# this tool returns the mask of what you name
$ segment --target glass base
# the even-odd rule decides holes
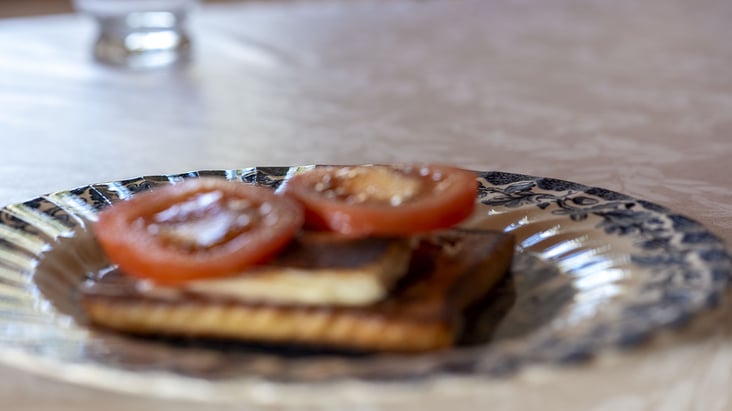
[[[100,33],[94,48],[94,56],[97,61],[105,64],[135,69],[149,69],[170,66],[186,62],[190,59],[191,49],[191,41],[184,27],[185,14],[172,12],[137,12],[119,16],[104,16],[97,17],[100,29]]]
[[[146,69],[164,67],[184,63],[190,60],[191,48],[190,39],[185,35],[174,34],[179,37],[174,47],[157,47],[153,44],[145,47],[136,47],[132,48],[125,44],[125,39],[117,39],[101,36],[96,43],[94,47],[94,56],[96,61],[109,65],[124,67],[135,69]],[[175,33],[155,33],[155,35],[171,35]]]

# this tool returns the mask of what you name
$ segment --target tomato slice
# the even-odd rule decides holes
[[[189,180],[136,195],[129,200],[118,203],[101,212],[94,230],[98,240],[110,260],[118,265],[122,272],[135,277],[149,279],[159,283],[172,284],[194,279],[230,275],[271,258],[289,243],[303,223],[303,210],[296,202],[278,195],[266,188],[211,178]]]
[[[364,166],[321,167],[295,175],[286,182],[282,191],[300,202],[305,209],[305,223],[308,228],[334,231],[351,236],[379,235],[384,236],[400,236],[449,227],[463,220],[473,212],[477,195],[476,175],[472,172],[454,167],[433,164],[426,165],[384,166],[380,165]]]

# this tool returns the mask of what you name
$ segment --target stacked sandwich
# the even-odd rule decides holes
[[[276,191],[239,182],[210,179],[194,179],[134,196],[101,212],[94,232],[114,267],[85,284],[80,295],[83,306],[92,324],[131,334],[233,339],[278,345],[301,345],[364,351],[421,352],[454,346],[464,326],[464,310],[483,298],[510,268],[514,245],[511,237],[502,233],[454,228],[473,213],[477,195],[475,175],[469,171],[436,165],[321,167],[292,176]]]

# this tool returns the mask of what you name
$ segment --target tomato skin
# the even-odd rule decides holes
[[[464,220],[473,213],[477,195],[477,187],[476,174],[470,171],[443,165],[424,165],[390,166],[354,166],[350,168],[367,167],[389,167],[400,172],[404,170],[417,170],[423,173],[419,178],[426,179],[427,183],[437,175],[442,176],[442,184],[436,184],[431,188],[440,187],[412,201],[397,205],[361,203],[353,204],[339,199],[329,198],[316,190],[316,184],[324,179],[332,180],[339,171],[350,167],[320,167],[293,176],[285,184],[281,192],[294,198],[302,204],[305,210],[305,226],[312,229],[333,231],[350,236],[359,237],[371,235],[384,236],[405,236],[450,227]]]
[[[264,262],[284,248],[302,227],[304,217],[302,209],[297,203],[277,195],[272,190],[241,183],[211,178],[198,178],[138,194],[126,201],[119,202],[101,212],[94,228],[94,232],[102,248],[111,261],[116,264],[122,272],[131,276],[170,285],[193,279],[207,278],[235,274],[250,266]],[[235,233],[232,238],[221,243],[195,250],[181,248],[166,242],[159,236],[150,232],[150,224],[142,223],[155,215],[199,194],[217,192],[227,199],[251,201],[258,213],[262,210],[269,211],[261,215],[260,223],[241,232]]]

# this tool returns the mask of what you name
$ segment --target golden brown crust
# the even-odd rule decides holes
[[[93,287],[82,292],[82,301],[89,318],[94,323],[108,328],[139,334],[209,337],[263,342],[292,343],[361,350],[415,352],[439,349],[452,346],[460,333],[463,310],[484,296],[498,281],[509,268],[513,252],[513,238],[500,233],[460,231],[452,230],[423,241],[415,253],[410,271],[386,300],[362,307],[328,306],[306,306],[256,303],[229,299],[182,296],[170,298],[151,298],[136,293],[133,287],[123,287],[126,291],[114,294],[93,292]]]
[[[392,351],[421,351],[449,346],[452,342],[452,333],[445,324],[382,318],[378,316],[365,316],[353,311],[332,311],[324,308],[312,309],[286,308],[275,306],[253,306],[237,304],[218,304],[192,303],[168,304],[148,299],[131,305],[100,299],[85,299],[85,305],[89,316],[94,322],[109,328],[147,335],[192,336],[210,338],[241,339],[241,340],[325,346],[363,350]]]

